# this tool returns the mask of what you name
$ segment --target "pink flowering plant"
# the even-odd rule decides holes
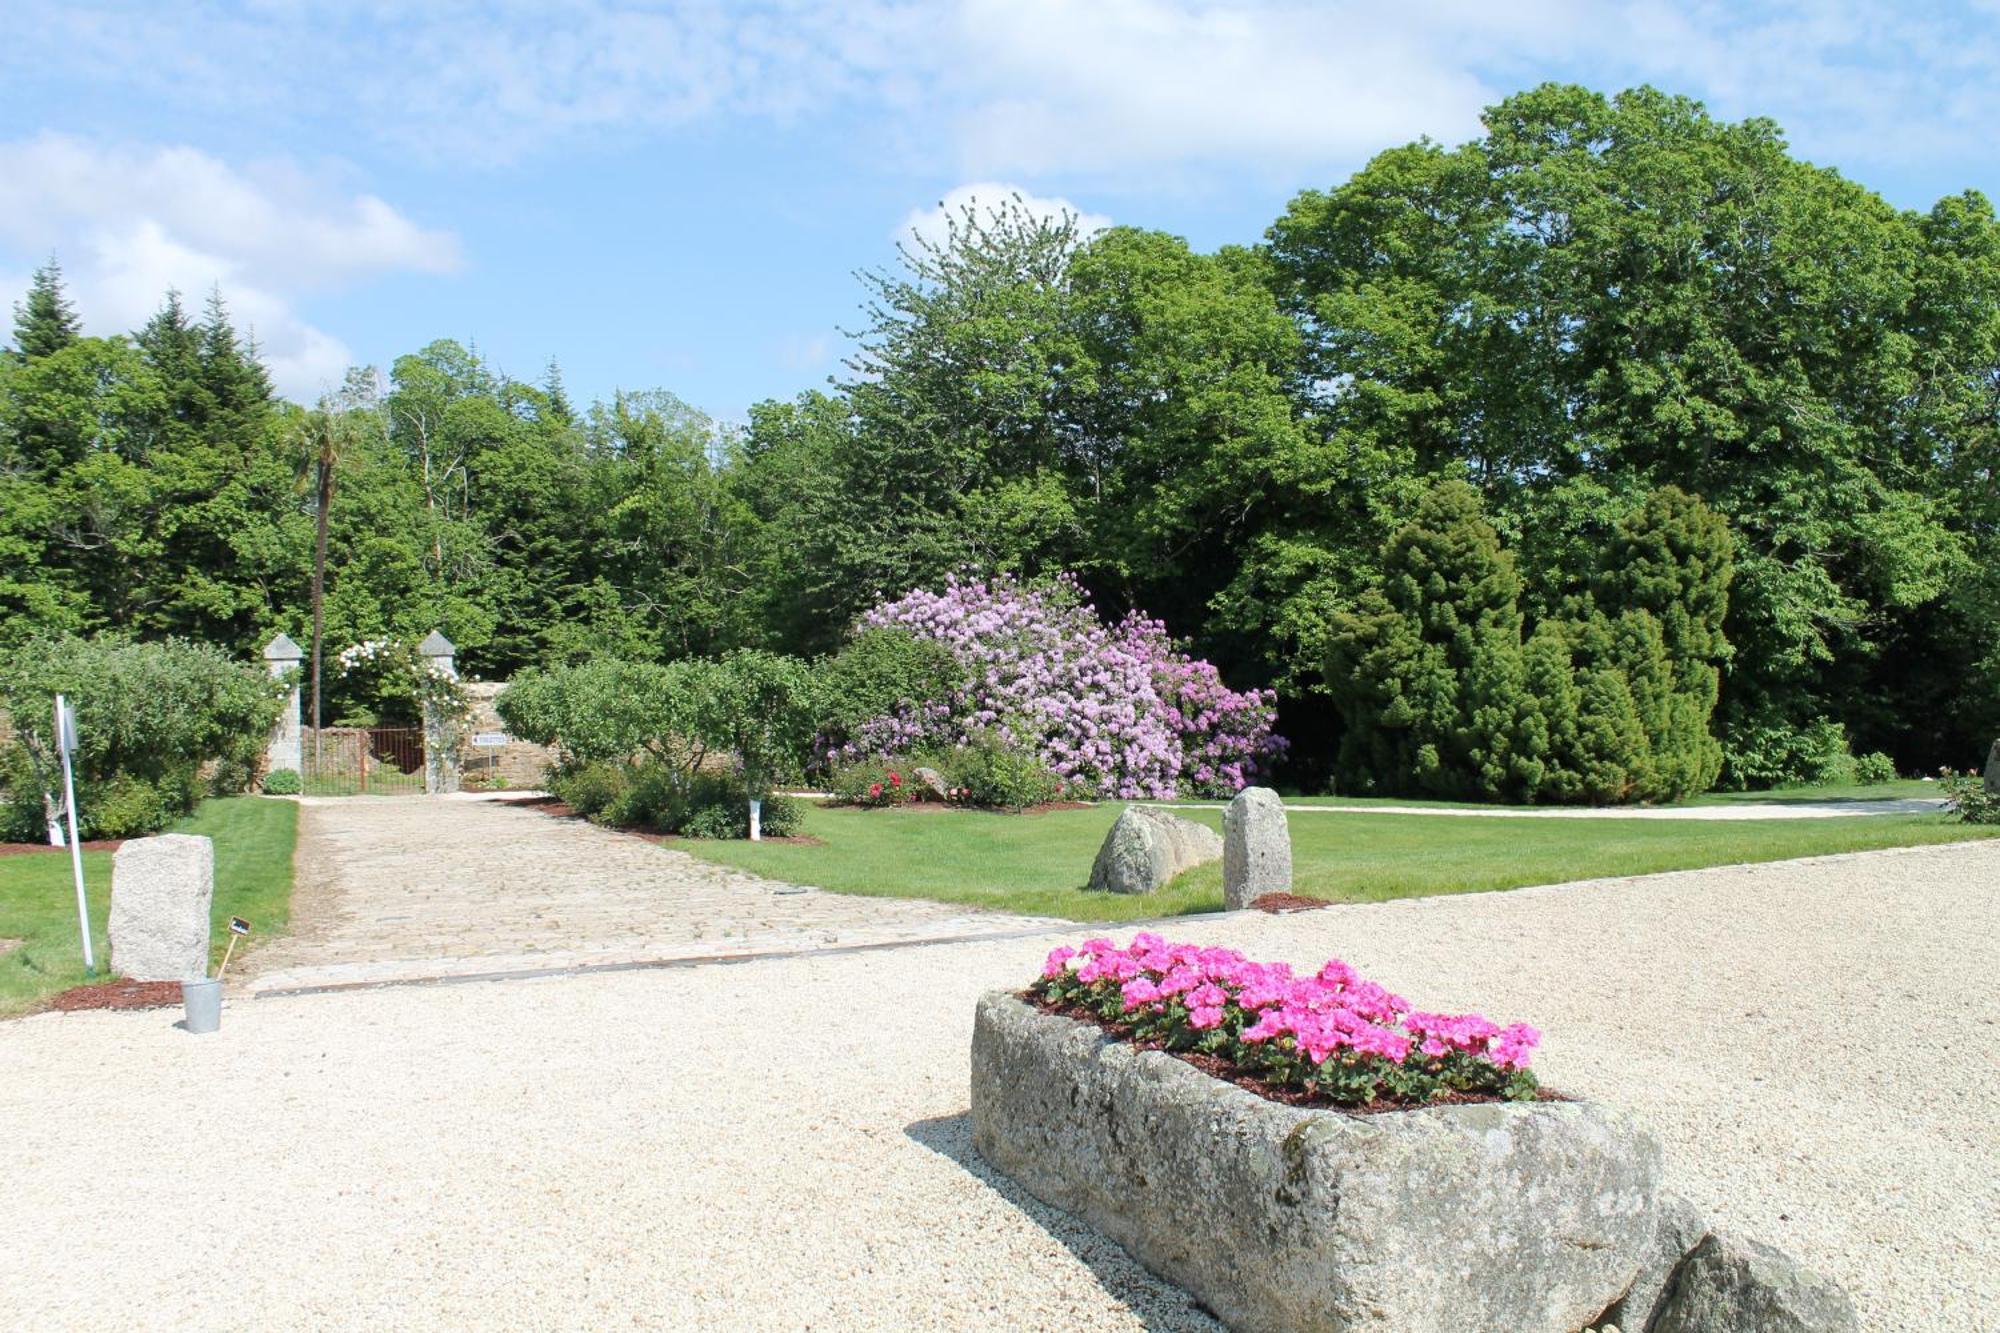
[[[1526,1024],[1501,1025],[1477,1014],[1424,1013],[1336,959],[1308,975],[1297,975],[1287,964],[1252,962],[1234,950],[1171,942],[1142,931],[1123,949],[1103,937],[1053,950],[1027,995],[1045,1008],[1095,1020],[1133,1040],[1220,1061],[1228,1072],[1268,1088],[1347,1106],[1409,1106],[1466,1098],[1534,1099],[1539,1085],[1527,1066],[1541,1034]]]
[[[856,727],[833,761],[963,746],[984,735],[1033,755],[1072,792],[1127,799],[1233,794],[1269,768],[1286,744],[1273,733],[1275,693],[1262,690],[1232,691],[1212,664],[1191,657],[1171,639],[1163,623],[1136,613],[1106,625],[1072,578],[1032,587],[1002,576],[991,580],[949,581],[941,592],[913,591],[865,614],[861,629],[898,628],[946,647],[962,673],[960,686],[945,697],[909,703]]]

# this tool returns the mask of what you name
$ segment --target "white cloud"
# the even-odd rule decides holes
[[[391,0],[305,0],[240,8],[197,0],[165,8],[149,0],[64,0],[11,27],[0,57],[0,79],[21,86],[46,78],[98,79],[179,105],[278,119],[320,118],[434,158],[502,160],[590,135],[636,136],[726,117],[763,117],[780,126],[844,111],[860,113],[934,170],[946,163],[976,176],[1062,172],[1109,175],[1254,163],[1297,172],[1344,164],[1423,132],[1449,139],[1474,132],[1479,107],[1516,88],[1565,73],[1610,90],[1647,79],[1710,99],[1724,115],[1771,114],[1811,150],[1874,163],[1981,150],[2000,101],[2000,27],[1937,0],[1620,0],[1408,0],[1394,7],[1354,0],[697,0],[568,0],[557,20],[532,0],[440,0],[416,7]]]
[[[943,198],[930,208],[911,210],[891,234],[898,241],[916,238],[938,245],[946,238],[949,220],[960,218],[969,207],[977,216],[988,218],[1012,203],[1035,217],[1054,219],[1067,215],[1074,217],[1080,235],[1088,236],[1112,226],[1109,216],[1084,210],[1062,197],[1045,197],[1009,183],[986,181],[959,185],[946,193]]]
[[[339,382],[350,355],[340,340],[308,323],[295,306],[303,296],[388,272],[450,272],[460,263],[457,241],[450,233],[421,227],[372,194],[356,194],[281,162],[242,171],[189,147],[120,148],[52,134],[0,145],[0,247],[35,260],[54,252],[86,325],[97,332],[129,332],[152,314],[169,288],[177,288],[195,305],[218,285],[238,327],[254,334],[280,391],[306,399]],[[9,302],[26,286],[19,282],[0,291]]]
[[[1408,0],[1392,6],[1360,0],[601,0],[566,0],[557,17],[534,0],[296,0],[239,7],[214,0],[42,0],[33,21],[14,22],[0,51],[0,80],[29,94],[92,88],[276,125],[333,127],[433,160],[498,162],[581,142],[636,142],[702,123],[754,120],[780,136],[799,124],[841,117],[866,126],[857,150],[932,174],[1106,181],[1251,167],[1318,178],[1422,133],[1450,141],[1476,132],[1478,110],[1508,92],[1550,78],[1580,78],[1608,91],[1646,81],[1706,98],[1723,116],[1772,115],[1808,153],[1864,165],[1983,158],[2000,98],[2000,24],[1939,0],[1518,0]]]

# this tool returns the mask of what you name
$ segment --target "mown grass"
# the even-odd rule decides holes
[[[1359,902],[1435,894],[1497,890],[1527,885],[2000,836],[2000,829],[1965,826],[1931,814],[1788,820],[1501,819],[1360,813],[1293,816],[1294,891],[1334,901]],[[1220,865],[1200,866],[1153,895],[1123,897],[1083,891],[1096,850],[1120,807],[1109,804],[1091,809],[1016,816],[960,811],[857,810],[812,806],[804,830],[822,845],[683,840],[674,845],[697,856],[782,880],[844,893],[932,899],[1083,921],[1116,921],[1217,910],[1222,907]],[[1181,812],[1219,829],[1220,811]]]
[[[227,941],[227,921],[233,914],[251,921],[258,937],[273,934],[287,923],[291,894],[299,806],[291,801],[239,797],[209,800],[171,831],[206,835],[214,841],[216,861],[211,954],[218,959]],[[0,955],[0,1017],[22,1012],[51,994],[89,981],[82,962],[69,853],[64,849],[0,857],[0,940],[22,940],[23,944]],[[109,907],[112,854],[87,851],[83,857],[99,980],[106,979],[109,954],[106,926]]]
[[[1844,801],[1872,801],[1919,798],[1939,799],[1942,795],[1937,783],[1913,779],[1901,779],[1881,784],[1783,788],[1745,792],[1709,792],[1674,804],[1682,807],[1726,804],[1805,804]],[[1387,797],[1285,795],[1287,805],[1367,808],[1373,806],[1413,807],[1447,809],[1547,809],[1555,807]]]

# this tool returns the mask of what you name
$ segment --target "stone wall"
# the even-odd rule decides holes
[[[463,688],[471,703],[471,720],[465,731],[461,752],[463,783],[469,790],[494,786],[496,778],[511,790],[539,788],[544,782],[546,768],[553,761],[550,752],[544,747],[510,737],[508,745],[500,748],[479,748],[472,744],[473,736],[480,733],[506,732],[506,727],[494,706],[494,700],[506,686],[506,682],[463,682]]]

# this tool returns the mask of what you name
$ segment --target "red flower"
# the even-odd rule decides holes
[[[870,785],[868,794],[872,797],[879,797],[882,792],[882,784],[878,782]]]
[[[898,773],[891,771],[887,776],[891,787],[899,787],[901,779]]]

